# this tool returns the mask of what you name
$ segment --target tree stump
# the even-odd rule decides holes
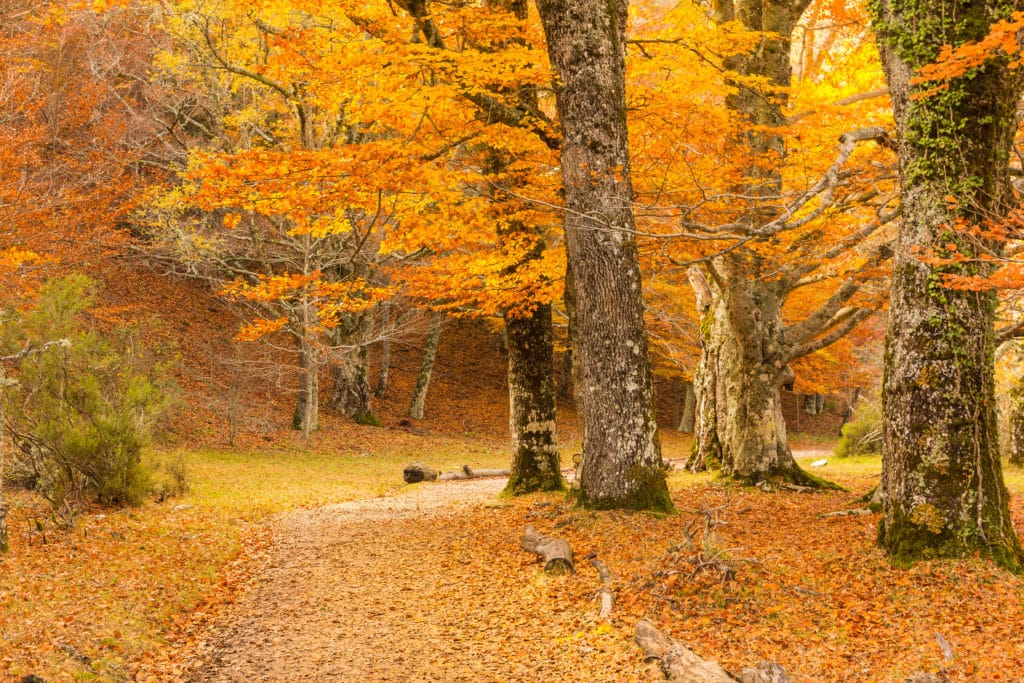
[[[569,543],[563,539],[545,536],[537,532],[533,526],[527,526],[521,541],[520,546],[523,550],[537,554],[543,562],[545,572],[554,575],[574,572],[573,554]]]

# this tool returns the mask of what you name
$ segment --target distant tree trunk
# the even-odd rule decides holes
[[[5,393],[10,381],[6,376],[4,368],[0,364],[0,553],[7,554],[10,550],[7,518],[8,514],[7,498],[3,489],[6,474],[5,445]]]
[[[682,389],[682,407],[681,412],[677,426],[677,431],[685,433],[693,433],[695,428],[696,400],[694,385],[694,381],[684,381]]]
[[[372,412],[371,393],[368,378],[369,369],[368,350],[364,345],[343,353],[341,359],[332,368],[334,387],[331,403],[332,408],[342,414],[362,424],[375,424],[376,420]]]
[[[368,347],[363,344],[367,331],[372,325],[372,320],[367,312],[356,317],[343,320],[333,331],[333,341],[338,357],[332,368],[332,375],[334,386],[330,404],[332,409],[362,424],[379,424],[372,412],[369,372]]]
[[[591,508],[673,509],[666,484],[654,412],[652,378],[644,320],[641,277],[636,246],[626,128],[625,87],[625,52],[626,0],[538,0],[537,4],[546,36],[550,62],[558,77],[556,102],[563,133],[561,166],[566,207],[564,223],[568,259],[572,269],[575,300],[575,389],[583,435],[583,449],[578,476],[577,502]]]
[[[510,478],[505,490],[512,495],[541,491],[561,490],[565,486],[560,471],[560,461],[556,435],[556,405],[553,381],[553,340],[550,303],[538,306],[532,314],[524,316],[505,316],[508,344],[508,380],[510,396],[510,428],[513,446],[513,454]]]
[[[973,225],[1002,219],[1017,204],[1009,177],[1009,160],[1017,124],[1017,107],[1021,94],[1021,73],[1007,69],[1007,57],[999,57],[963,77],[949,80],[940,95],[915,98],[932,84],[911,85],[910,80],[920,67],[936,59],[943,44],[957,45],[984,37],[993,22],[1017,7],[1014,3],[988,0],[953,6],[937,0],[881,1],[869,4],[892,100],[899,146],[901,215],[892,283],[883,388],[884,441],[883,450],[884,517],[879,530],[879,542],[900,565],[925,558],[960,557],[981,551],[1006,568],[1021,571],[1022,551],[1011,522],[997,443],[993,369],[995,296],[992,292],[955,290],[942,286],[944,273],[987,274],[978,264],[938,267],[922,261],[917,251],[946,253],[948,243],[969,259],[1001,248],[956,228],[958,219]]]
[[[824,406],[824,395],[817,393],[804,396],[803,406],[804,412],[812,416],[818,416],[823,412]]]
[[[316,350],[309,340],[301,335],[297,335],[296,340],[299,374],[299,384],[296,405],[292,421],[293,428],[301,431],[303,438],[308,438],[310,434],[318,429],[319,397],[319,362]]]
[[[565,349],[562,355],[562,362],[559,377],[558,396],[567,399],[571,398],[572,394],[572,374],[573,368],[571,347]]]
[[[444,318],[444,313],[430,313],[430,327],[426,341],[424,353],[420,371],[418,376],[408,414],[412,419],[423,419],[425,412],[425,403],[435,361]]]
[[[386,394],[388,386],[391,354],[391,333],[390,329],[391,321],[391,305],[385,304],[382,308],[382,327],[385,337],[380,343],[380,356],[379,367],[376,386],[374,390],[374,396],[378,398],[383,398]]]
[[[1007,418],[1008,426],[1008,447],[1009,463],[1016,466],[1024,466],[1024,378],[1019,378],[1010,394]]]

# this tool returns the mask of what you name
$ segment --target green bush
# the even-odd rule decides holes
[[[167,367],[136,348],[134,329],[118,329],[106,341],[85,326],[85,312],[93,302],[94,284],[85,276],[75,275],[50,282],[42,290],[36,307],[26,315],[11,314],[5,329],[5,346],[19,348],[29,343],[38,351],[24,356],[15,375],[17,383],[8,390],[8,427],[14,438],[12,479],[27,483],[59,509],[75,508],[92,501],[115,505],[138,505],[151,490],[151,470],[142,461],[142,450],[149,444],[154,426],[172,409],[174,393]]]
[[[863,455],[879,454],[882,448],[883,432],[883,424],[881,411],[877,404],[863,399],[856,407],[852,420],[843,426],[841,432],[841,437],[834,452],[835,457],[845,457]]]

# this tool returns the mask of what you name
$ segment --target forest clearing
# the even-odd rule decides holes
[[[63,681],[656,681],[719,683],[1024,681],[1024,299],[1024,58],[1024,5],[1008,0],[13,0],[0,5],[0,677],[19,683]]]

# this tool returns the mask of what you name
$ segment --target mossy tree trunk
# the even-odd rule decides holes
[[[626,0],[538,0],[537,4],[547,41],[550,62],[558,78],[556,102],[563,133],[561,165],[566,206],[564,221],[568,261],[572,269],[575,316],[573,322],[576,399],[582,424],[583,446],[576,494],[579,504],[597,508],[672,509],[665,480],[653,404],[653,388],[644,318],[641,277],[636,245],[626,127],[625,88],[625,54]]]
[[[943,286],[943,274],[985,275],[978,265],[937,267],[921,261],[918,250],[942,252],[951,244],[967,257],[999,248],[954,227],[960,218],[972,224],[1003,218],[1015,202],[1009,179],[1009,157],[1017,124],[1017,105],[1021,95],[1021,77],[1000,58],[948,83],[948,89],[931,97],[912,97],[930,86],[909,83],[915,71],[936,58],[943,43],[956,45],[984,37],[993,21],[1019,8],[1016,3],[985,0],[874,0],[870,7],[894,109],[899,146],[902,214],[892,284],[883,391],[884,435],[883,460],[884,513],[878,541],[897,562],[902,564],[925,558],[965,556],[980,550],[1011,570],[1021,570],[1021,548],[1011,524],[998,450],[993,375],[995,296],[989,292],[952,290]]]
[[[565,487],[560,470],[560,462],[556,433],[556,404],[553,369],[554,361],[551,304],[543,304],[527,315],[505,315],[508,344],[508,375],[510,410],[510,428],[513,452],[510,476],[505,491],[512,495],[541,491],[561,490]]]

